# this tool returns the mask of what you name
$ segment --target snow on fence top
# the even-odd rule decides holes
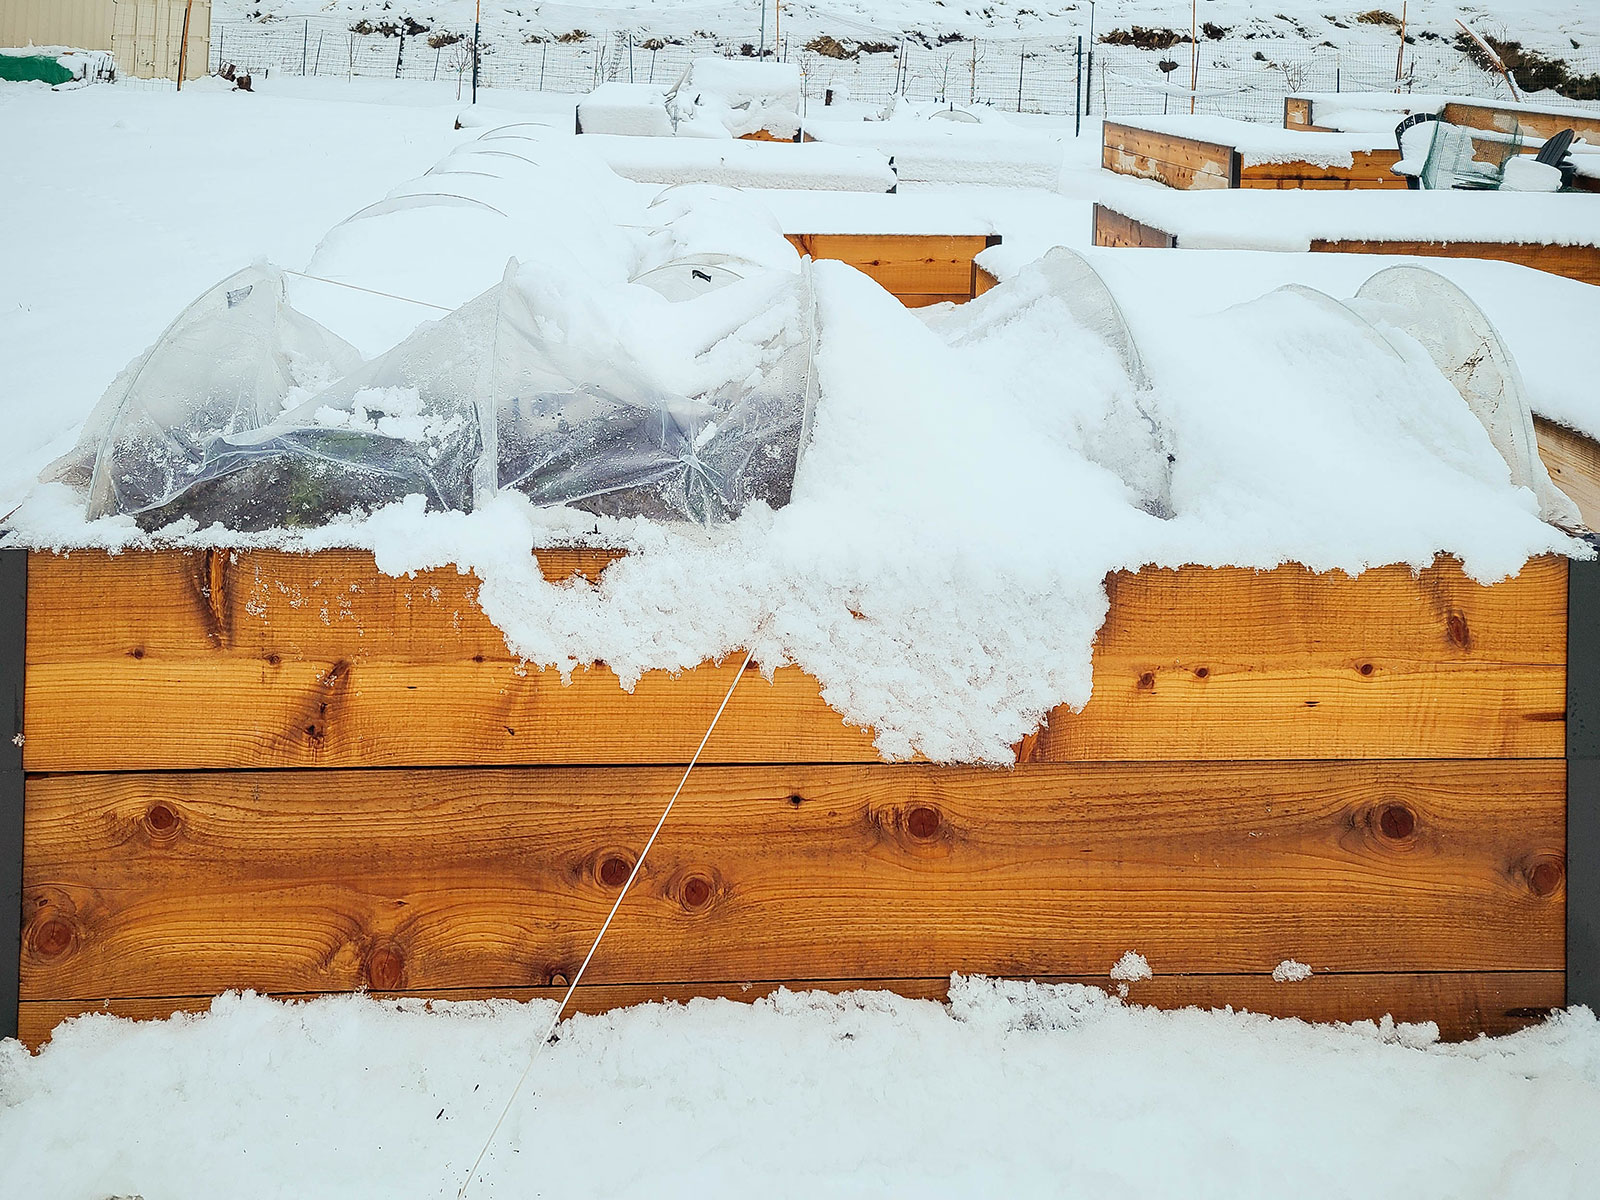
[[[1532,452],[1516,370],[1471,303],[1421,273],[1364,287],[1349,304],[1303,288],[1276,290],[1220,312],[1177,314],[1153,335],[1131,290],[1128,309],[1085,260],[1060,250],[972,303],[918,317],[857,271],[833,262],[806,271],[762,197],[705,187],[652,190],[620,180],[580,148],[501,130],[460,149],[428,174],[331,231],[307,273],[371,291],[296,279],[292,290],[266,268],[213,289],[113,384],[79,448],[11,519],[14,540],[37,547],[183,545],[369,546],[389,574],[451,564],[480,578],[479,600],[519,656],[564,670],[602,659],[628,684],[649,668],[681,669],[750,646],[764,668],[798,662],[848,722],[872,727],[884,755],[998,762],[1057,705],[1086,703],[1108,572],[1147,565],[1305,565],[1346,571],[1455,553],[1483,581],[1515,573],[1531,554],[1587,551],[1552,523],[1573,520]],[[631,550],[596,582],[546,583],[533,558],[538,547],[588,541]],[[1488,362],[1494,377],[1462,374],[1467,360]]]

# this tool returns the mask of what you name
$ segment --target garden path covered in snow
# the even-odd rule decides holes
[[[1583,1009],[1506,1039],[1442,1046],[1427,1026],[1322,1026],[1234,1013],[1163,1012],[1122,1003],[1095,988],[955,979],[948,1006],[880,993],[781,993],[753,1004],[703,1000],[571,1018],[540,1057],[469,1197],[592,1196],[1149,1196],[1249,1200],[1282,1197],[1583,1197],[1600,1168],[1600,1025]],[[36,1059],[13,1043],[0,1046],[0,1193],[38,1200],[139,1195],[151,1200],[215,1200],[216,1196],[332,1200],[454,1197],[549,1019],[550,1003],[389,1003],[351,996],[294,1004],[230,994],[207,1015],[136,1025],[91,1015],[66,1025]]]

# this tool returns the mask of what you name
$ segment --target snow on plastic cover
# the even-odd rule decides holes
[[[1127,403],[1112,406],[1086,431],[1084,454],[1116,474],[1138,496],[1143,509],[1164,519],[1173,516],[1170,439],[1156,412],[1150,380],[1133,334],[1117,301],[1094,267],[1077,252],[1058,246],[1019,273],[1007,288],[993,290],[970,304],[930,317],[931,322],[952,346],[961,347],[988,337],[1002,326],[1034,322],[1057,323],[1062,315],[1110,350],[1121,367],[1131,391]],[[1058,328],[1054,341],[1061,341]]]
[[[1568,528],[1582,527],[1581,517],[1575,504],[1554,485],[1537,451],[1537,440],[1530,406],[1519,368],[1491,321],[1463,290],[1436,272],[1414,265],[1397,265],[1374,274],[1359,290],[1351,306],[1379,327],[1389,326],[1416,340],[1460,394],[1488,432],[1492,444],[1507,463],[1513,484],[1533,490],[1543,519]]]
[[[90,516],[131,515],[147,530],[182,521],[243,531],[319,526],[336,517],[421,494],[429,509],[468,511],[503,487],[518,490],[542,505],[566,504],[600,514],[713,523],[733,518],[752,500],[777,508],[787,503],[815,403],[815,322],[809,272],[781,277],[775,302],[728,335],[755,342],[757,368],[698,397],[663,389],[620,345],[605,359],[574,347],[563,334],[560,311],[542,312],[513,261],[500,284],[364,365],[345,343],[286,305],[280,273],[259,267],[232,277],[191,305],[149,353],[116,382],[91,419],[78,453],[56,465],[54,477],[90,487]]]

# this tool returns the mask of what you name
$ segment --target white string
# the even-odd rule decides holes
[[[480,1167],[544,1047],[548,1044],[560,1021],[562,1014],[580,982],[673,808],[753,657],[752,648],[746,655],[671,798],[666,805],[582,963],[570,983],[543,1037],[535,1046],[521,1075],[458,1193],[458,1200],[464,1198]]]
[[[282,273],[308,280],[346,288],[352,290],[430,308],[444,312],[456,311],[449,307],[339,281],[316,276],[302,272],[284,268]]]

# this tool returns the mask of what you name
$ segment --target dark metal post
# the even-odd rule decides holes
[[[1075,127],[1074,134],[1075,138],[1081,134],[1082,93],[1083,38],[1079,34],[1076,45],[1075,94],[1074,114],[1075,118]]]
[[[27,551],[10,549],[0,551],[0,1038],[17,1036],[19,1010],[21,937],[23,915],[22,886],[24,818],[23,721]]]
[[[1600,561],[1569,561],[1567,664],[1567,844],[1566,869],[1567,923],[1566,1004],[1600,1009]]]
[[[472,56],[471,103],[475,105],[478,87],[479,71],[479,48],[480,26],[475,21],[472,49]]]

